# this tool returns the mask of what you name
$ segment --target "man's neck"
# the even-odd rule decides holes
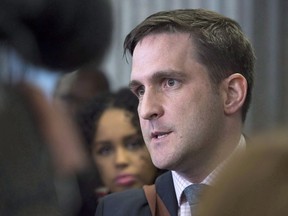
[[[200,162],[198,160],[199,164],[194,163],[190,170],[178,171],[176,171],[178,174],[192,183],[200,183],[204,181],[208,178],[211,174],[225,163],[226,164],[230,157],[243,149],[245,149],[246,143],[245,139],[243,135],[238,135],[237,139],[231,140],[229,145],[221,146],[214,152],[214,155],[211,155],[207,160]]]

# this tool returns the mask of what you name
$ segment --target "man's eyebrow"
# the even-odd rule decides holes
[[[131,80],[129,83],[128,88],[129,86],[130,90],[134,89],[136,87],[141,85],[141,83],[140,82],[135,80]]]
[[[155,73],[151,76],[151,80],[157,80],[165,78],[179,78],[184,77],[187,75],[179,71],[173,70],[166,70],[164,71],[159,71]]]

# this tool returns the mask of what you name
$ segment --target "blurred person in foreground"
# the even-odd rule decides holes
[[[254,62],[255,58],[252,46],[236,21],[215,12],[203,9],[180,9],[171,11],[164,11],[153,14],[133,29],[127,36],[124,43],[124,49],[132,55],[132,66],[130,88],[139,100],[138,110],[142,132],[146,144],[154,164],[157,168],[170,170],[156,179],[155,185],[147,188],[131,190],[106,196],[98,204],[96,215],[173,215],[195,215],[198,202],[193,202],[193,197],[199,197],[203,191],[213,183],[215,178],[227,161],[229,157],[246,148],[246,143],[242,130],[251,99],[251,93],[253,85]],[[151,199],[151,190],[155,199]]]
[[[92,61],[101,62],[110,40],[112,26],[110,4],[108,0],[89,0],[81,2],[76,0],[39,0],[35,1],[3,0],[0,4],[0,52],[8,58],[12,57],[9,53],[16,53],[23,62],[18,68],[18,77],[15,81],[10,73],[14,72],[8,70],[6,74],[0,72],[0,97],[1,103],[0,116],[1,120],[0,171],[1,175],[0,182],[0,215],[11,216],[41,215],[45,216],[66,215],[75,215],[78,206],[78,202],[63,206],[58,198],[63,196],[54,184],[56,177],[67,178],[80,172],[86,165],[86,156],[81,145],[80,137],[70,120],[56,111],[47,100],[41,89],[35,87],[25,80],[25,70],[31,66],[48,69],[51,73],[55,71],[63,73],[76,69]],[[66,200],[74,199],[66,196]],[[8,64],[8,69],[12,68]]]
[[[288,191],[288,174],[287,170],[288,164],[288,142],[287,129],[280,129],[275,131],[263,134],[253,137],[249,140],[249,148],[242,154],[234,158],[218,177],[210,191],[203,195],[203,199],[199,207],[199,216],[279,216],[288,215],[287,201]]]
[[[77,197],[65,197],[66,201],[72,205],[66,206],[69,209],[64,209],[58,199],[64,195],[56,187],[55,182],[56,178],[69,178],[82,171],[87,165],[86,155],[81,144],[81,140],[75,126],[71,120],[57,112],[46,99],[42,91],[38,88],[25,83],[21,83],[14,86],[1,85],[1,96],[6,95],[1,99],[2,109],[0,113],[1,122],[0,126],[1,130],[0,136],[2,141],[0,155],[0,169],[1,173],[0,184],[0,196],[1,200],[0,209],[0,215],[12,216],[45,215],[45,216],[73,214],[79,206]]]

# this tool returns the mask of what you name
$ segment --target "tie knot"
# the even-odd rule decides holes
[[[208,187],[208,185],[202,184],[193,184],[188,186],[184,189],[184,193],[188,202],[190,206],[195,205],[199,202],[199,199],[203,190]]]

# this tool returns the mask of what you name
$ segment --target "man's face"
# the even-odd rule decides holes
[[[219,142],[219,131],[224,120],[223,101],[217,87],[212,85],[206,67],[196,61],[196,54],[189,34],[183,33],[176,33],[170,34],[162,33],[147,36],[137,44],[133,53],[132,64],[131,81],[130,85],[131,89],[139,98],[139,104],[138,109],[143,136],[152,158],[154,164],[160,168],[174,170],[181,172],[186,172],[194,166],[198,166],[201,161],[206,160],[212,150],[215,143]]]

